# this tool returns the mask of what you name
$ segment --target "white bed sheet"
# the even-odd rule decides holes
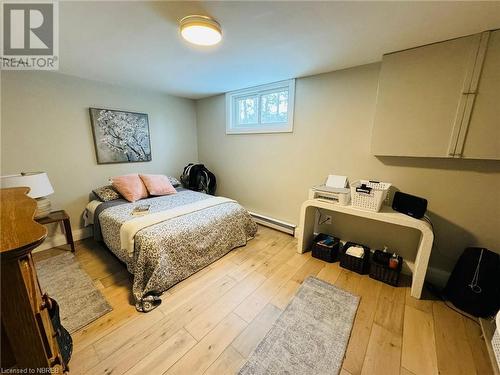
[[[83,214],[84,224],[86,226],[94,224],[94,215],[95,211],[97,208],[102,202],[98,200],[92,200],[92,201],[88,203]]]

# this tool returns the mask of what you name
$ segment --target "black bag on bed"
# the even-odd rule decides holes
[[[184,168],[183,173],[181,177],[181,181],[183,186],[191,190],[203,192],[207,194],[214,195],[216,190],[216,178],[214,174],[210,171],[202,164],[196,164],[190,163]]]
[[[485,318],[494,315],[500,307],[500,255],[486,249],[474,247],[470,247],[465,250],[458,260],[448,280],[444,293],[447,299],[460,309],[472,315]]]

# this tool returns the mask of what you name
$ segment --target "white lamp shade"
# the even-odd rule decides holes
[[[28,173],[24,173],[15,175],[1,176],[1,184],[2,188],[22,187],[26,186],[30,188],[30,192],[27,194],[32,198],[38,198],[47,196],[55,192],[54,191],[47,174],[44,172],[32,172]]]

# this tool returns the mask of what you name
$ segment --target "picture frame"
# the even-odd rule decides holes
[[[97,164],[104,164],[144,162],[152,161],[152,156],[148,114],[144,113],[102,108],[90,107],[89,112],[96,156]]]

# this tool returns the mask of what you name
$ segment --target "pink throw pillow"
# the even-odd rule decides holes
[[[167,176],[163,175],[141,174],[139,175],[147,189],[150,195],[157,196],[168,195],[177,193],[175,189],[170,182]]]
[[[138,174],[130,174],[128,175],[118,176],[111,179],[112,186],[127,200],[131,202],[134,202],[140,199],[148,197],[148,192],[141,179]]]

